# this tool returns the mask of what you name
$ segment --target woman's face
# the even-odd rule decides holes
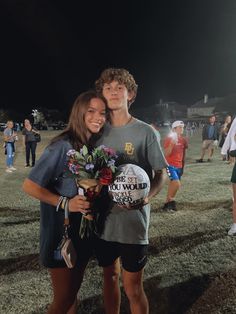
[[[231,116],[227,116],[225,122],[227,123],[231,123]]]
[[[8,121],[7,124],[8,129],[9,128],[13,128],[13,122],[12,121]]]
[[[87,128],[90,135],[94,133],[98,133],[100,131],[104,124],[106,119],[106,106],[104,102],[99,98],[92,98],[89,105],[84,117],[85,124]]]
[[[25,127],[29,127],[30,125],[30,121],[27,119],[24,120]]]

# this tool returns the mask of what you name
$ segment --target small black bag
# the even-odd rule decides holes
[[[68,268],[72,268],[76,265],[77,255],[77,254],[72,241],[69,236],[69,232],[68,232],[70,227],[69,214],[68,203],[68,199],[64,197],[60,197],[59,203],[57,205],[56,210],[58,210],[61,205],[62,201],[63,203],[65,198],[66,200],[64,206],[64,232],[63,237],[56,250],[54,250],[54,259],[60,261],[64,259],[65,262]]]
[[[232,157],[236,157],[236,150],[233,150],[229,152],[229,155]]]
[[[37,133],[34,134],[35,140],[37,143],[41,141],[41,135]]]
[[[222,148],[225,140],[226,136],[222,136],[219,143],[219,147]]]

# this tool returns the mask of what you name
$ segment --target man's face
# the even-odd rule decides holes
[[[116,110],[124,108],[128,108],[128,102],[132,97],[132,93],[129,93],[125,85],[121,84],[117,81],[113,81],[109,83],[105,83],[103,87],[103,95],[107,101],[108,105],[108,108],[112,110]]]
[[[212,118],[211,116],[209,120],[211,124],[215,123],[216,119],[215,116],[212,116]]]

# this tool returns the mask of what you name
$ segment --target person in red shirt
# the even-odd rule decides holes
[[[176,211],[176,205],[175,196],[181,185],[180,180],[183,173],[185,156],[185,151],[188,147],[187,139],[183,137],[184,125],[184,121],[175,121],[172,125],[172,130],[170,134],[164,139],[164,151],[166,159],[169,165],[167,168],[167,173],[170,180],[168,185],[168,189],[166,201],[162,209],[168,211]]]

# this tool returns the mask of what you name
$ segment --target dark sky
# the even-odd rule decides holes
[[[1,52],[0,83],[1,83],[0,108],[14,108],[18,106],[25,110],[30,110],[37,107],[44,107],[62,109],[70,106],[77,95],[81,92],[92,87],[95,80],[103,69],[110,66],[127,68],[134,76],[139,86],[136,106],[149,106],[162,100],[176,101],[190,106],[207,92],[210,97],[221,96],[236,92],[236,0],[172,0],[98,1],[87,1],[13,0],[1,0],[0,5]]]

